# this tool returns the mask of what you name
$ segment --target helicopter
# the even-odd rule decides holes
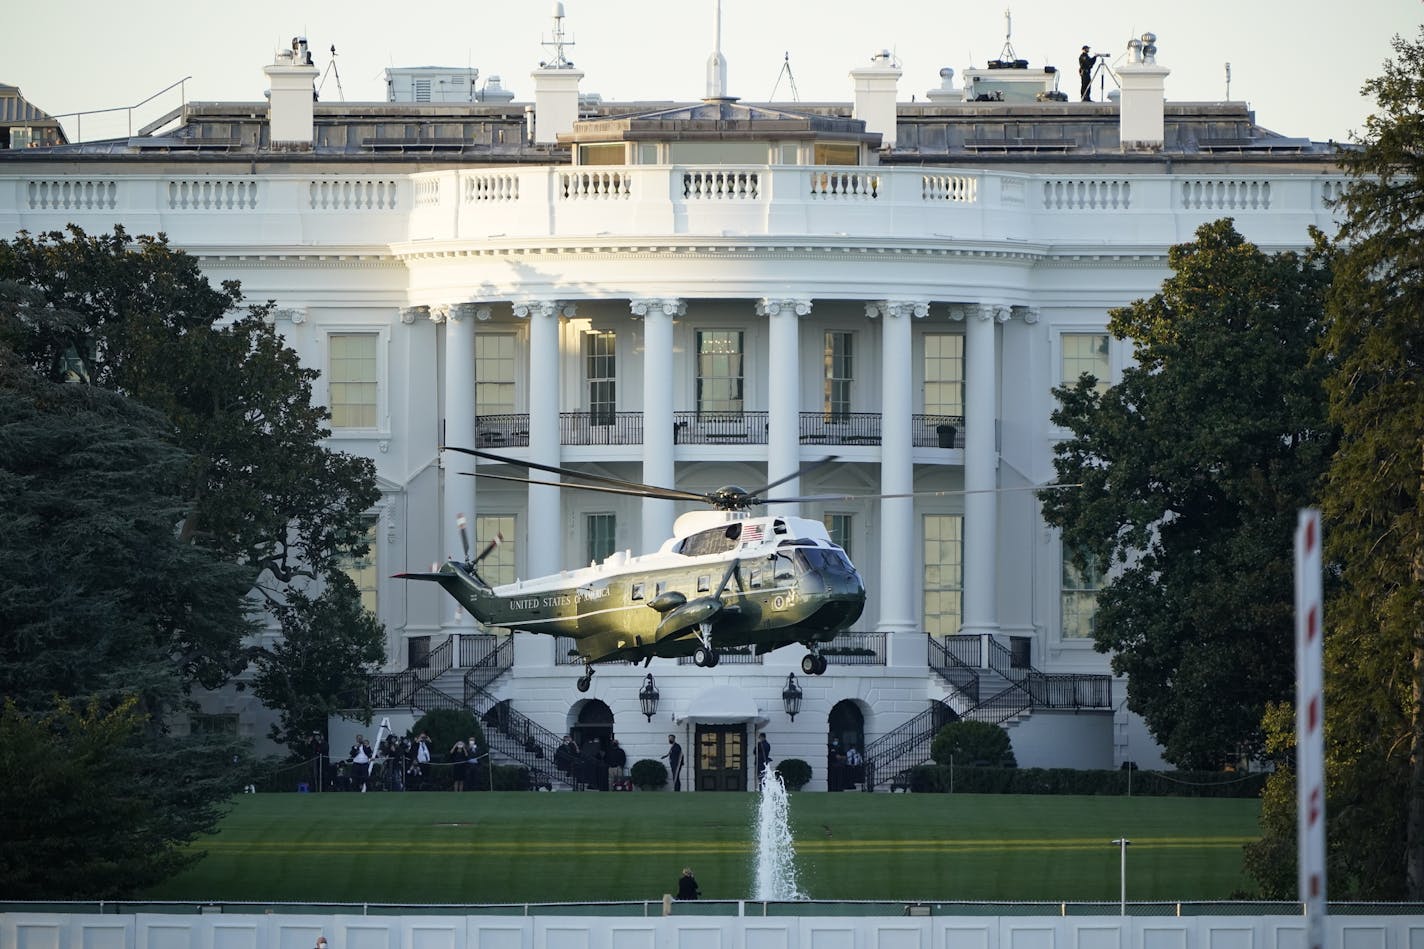
[[[678,501],[703,502],[711,509],[686,512],[675,520],[673,535],[654,552],[637,556],[622,550],[589,567],[493,587],[478,573],[478,566],[500,543],[498,536],[473,558],[463,516],[458,521],[465,560],[452,559],[428,573],[400,573],[399,578],[436,582],[483,625],[572,638],[584,667],[577,689],[587,693],[596,663],[690,657],[697,667],[716,668],[721,649],[750,646],[757,656],[798,642],[808,649],[800,664],[805,675],[822,675],[829,666],[819,647],[858,621],[867,597],[862,579],[843,549],[832,542],[822,522],[791,515],[752,515],[751,507],[810,500],[814,498],[766,498],[767,490],[835,459],[828,457],[752,491],[733,485],[706,494],[659,487],[506,457],[485,451],[445,446],[446,450],[553,474],[569,480],[547,481],[490,472],[473,472],[475,477]]]

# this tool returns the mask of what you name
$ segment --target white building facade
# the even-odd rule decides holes
[[[482,715],[498,756],[542,769],[557,738],[616,735],[632,760],[662,755],[672,733],[688,752],[684,791],[749,788],[752,745],[765,731],[776,759],[803,757],[826,788],[828,738],[860,746],[880,768],[854,782],[883,789],[924,754],[933,728],[959,714],[1006,723],[1021,765],[1107,768],[1160,761],[1091,638],[1095,578],[1077,575],[1039,512],[1035,489],[1053,481],[1052,388],[1087,372],[1114,381],[1131,351],[1106,333],[1109,310],[1154,293],[1167,273],[1167,249],[1223,215],[1265,250],[1305,247],[1309,225],[1332,229],[1328,204],[1343,182],[1326,148],[1261,130],[1241,103],[1170,103],[1150,42],[1133,49],[1117,102],[901,100],[900,73],[885,57],[853,73],[856,103],[753,107],[722,96],[669,109],[579,100],[578,75],[555,65],[534,71],[535,106],[501,101],[312,105],[313,68],[282,54],[268,69],[271,103],[188,103],[167,134],[0,154],[0,234],[64,228],[159,233],[198,258],[212,279],[239,279],[249,301],[274,300],[281,334],[323,378],[318,396],[332,408],[332,446],[375,460],[384,497],[372,514],[371,563],[356,572],[388,633],[387,672],[372,686],[398,729],[426,708],[455,701]],[[766,484],[830,455],[835,459],[772,489],[773,496],[826,496],[777,510],[823,520],[864,576],[869,598],[857,627],[832,645],[828,675],[800,676],[800,649],[724,659],[715,670],[672,661],[602,667],[584,694],[565,640],[479,627],[436,587],[391,578],[461,553],[456,516],[468,515],[479,545],[501,533],[506,541],[482,568],[495,583],[558,573],[622,551],[655,550],[685,507],[656,501],[473,479],[475,460],[439,450],[443,443],[694,492]],[[246,695],[228,690],[208,701],[244,734],[263,737],[268,713]],[[647,717],[639,692],[658,691]]]

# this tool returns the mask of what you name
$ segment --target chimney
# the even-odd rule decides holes
[[[270,142],[273,146],[311,149],[314,139],[314,82],[319,70],[314,67],[305,37],[293,37],[291,49],[277,52],[273,65],[266,66],[264,71],[269,81],[269,122]]]
[[[882,148],[893,148],[896,142],[897,122],[896,96],[898,80],[903,71],[894,63],[890,51],[881,51],[872,57],[871,65],[851,70],[850,75],[855,85],[855,93],[853,117],[865,121],[866,132],[882,134]]]
[[[1120,143],[1123,150],[1142,150],[1157,151],[1163,149],[1165,137],[1164,108],[1164,80],[1171,71],[1156,64],[1156,34],[1144,33],[1141,40],[1133,39],[1128,43],[1128,61],[1116,69],[1121,89],[1119,100],[1120,120]]]
[[[571,132],[579,116],[579,94],[578,85],[585,73],[572,68],[544,68],[535,69],[531,74],[535,87],[535,101],[533,142],[540,144],[556,144],[558,134]]]

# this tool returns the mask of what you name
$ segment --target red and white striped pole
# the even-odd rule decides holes
[[[1296,656],[1297,684],[1296,725],[1297,729],[1298,847],[1299,896],[1307,918],[1307,949],[1324,949],[1326,901],[1324,748],[1323,731],[1323,616],[1321,530],[1319,509],[1301,509],[1295,538]]]

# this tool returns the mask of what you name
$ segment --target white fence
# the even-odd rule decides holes
[[[1130,949],[1292,949],[1305,946],[1305,919],[1287,916],[1227,917],[969,917],[780,917],[675,915],[666,917],[514,916],[210,915],[88,915],[11,913],[0,915],[0,947],[7,949],[311,949],[322,935],[332,949]],[[1332,949],[1410,949],[1424,945],[1424,917],[1336,916],[1328,918],[1326,946]]]

